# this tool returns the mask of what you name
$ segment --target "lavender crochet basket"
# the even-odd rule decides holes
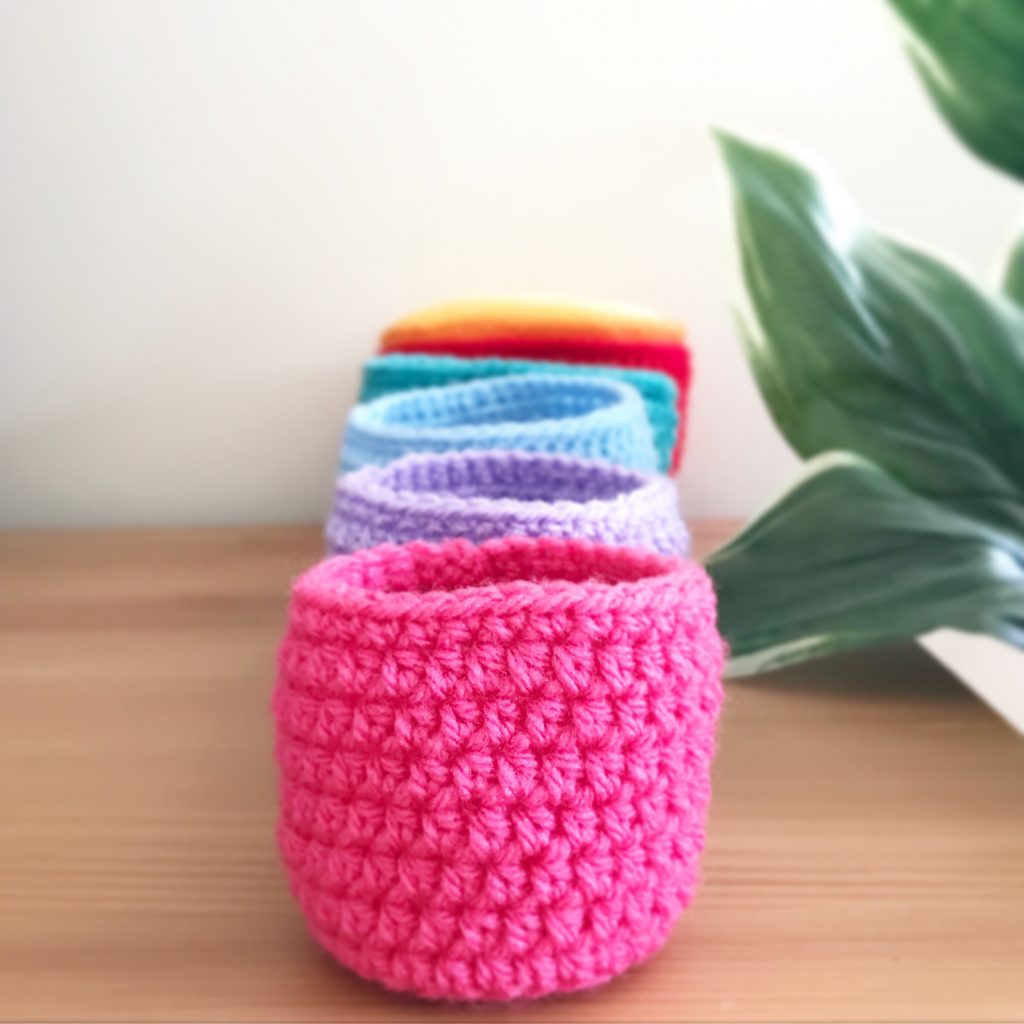
[[[339,478],[325,533],[330,553],[345,553],[381,544],[463,537],[478,542],[501,536],[551,536],[586,539],[674,554],[687,552],[690,538],[677,509],[677,494],[670,479],[599,461],[546,453],[514,451],[456,451],[444,453],[408,455],[385,466],[368,466]]]

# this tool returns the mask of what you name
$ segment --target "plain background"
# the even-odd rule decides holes
[[[687,322],[698,362],[689,453],[681,485],[688,514],[748,514],[791,478],[796,464],[768,420],[739,350],[729,308],[738,290],[725,181],[706,126],[715,123],[811,151],[832,166],[872,221],[945,254],[978,277],[990,278],[1024,207],[1022,191],[972,159],[937,119],[902,54],[896,26],[881,0],[620,0],[366,2],[5,2],[0,14],[0,525],[262,522],[320,518],[327,502],[338,439],[362,363],[386,322],[423,304],[479,292],[545,293],[646,304]]]

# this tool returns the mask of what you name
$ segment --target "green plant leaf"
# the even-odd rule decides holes
[[[729,543],[711,555],[706,564],[718,592],[720,627],[731,649],[731,676],[766,670],[822,654],[910,637],[944,626],[991,633],[1024,647],[1024,542],[912,493],[875,465],[847,453],[827,453],[809,462],[796,484]]]
[[[1018,305],[1024,307],[1024,232],[1017,239],[1010,251],[1004,267],[1001,285],[1003,293]]]
[[[977,156],[1024,181],[1024,3],[1012,0],[888,0],[905,27],[909,55],[930,96],[953,130]]]
[[[1024,533],[1024,312],[1002,297],[986,294],[941,261],[867,230],[845,195],[787,156],[722,133],[718,139],[731,177],[743,268],[754,317],[744,325],[745,342],[755,376],[776,423],[791,445],[804,457],[838,448],[853,451],[877,464],[911,490],[992,525]]]

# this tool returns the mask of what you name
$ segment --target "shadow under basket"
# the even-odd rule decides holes
[[[326,560],[302,576],[295,585],[274,700],[281,781],[280,843],[291,883],[313,934],[342,964],[395,990],[441,999],[502,1000],[576,990],[607,980],[658,949],[694,892],[704,838],[723,660],[711,583],[699,565],[681,558],[569,539],[512,537],[475,545],[465,540],[386,546]]]

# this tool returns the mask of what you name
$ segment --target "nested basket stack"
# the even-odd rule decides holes
[[[291,883],[314,937],[344,965],[391,988],[443,1000],[513,999],[581,989],[609,979],[657,950],[694,894],[704,836],[724,657],[709,578],[687,555],[689,540],[670,479],[656,472],[679,467],[691,361],[678,327],[646,315],[599,308],[469,302],[415,315],[390,328],[365,374],[362,401],[350,415],[327,532],[329,558],[300,577],[294,588],[274,699],[281,784],[280,842]]]

